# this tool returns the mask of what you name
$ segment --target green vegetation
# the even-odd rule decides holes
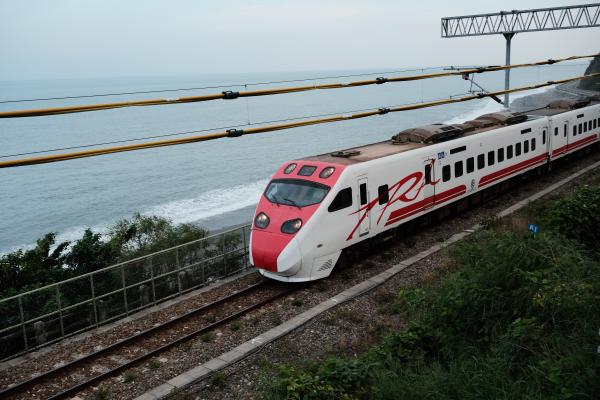
[[[393,311],[403,313],[408,322],[406,328],[386,336],[383,343],[352,359],[331,358],[321,361],[278,366],[273,376],[263,382],[264,396],[271,399],[518,399],[600,399],[600,356],[597,349],[600,344],[600,258],[597,245],[600,241],[600,187],[584,187],[566,198],[536,205],[528,211],[543,228],[536,237],[526,231],[526,224],[515,223],[522,216],[499,221],[487,221],[487,228],[471,239],[452,247],[450,251],[457,270],[422,288],[401,291],[394,301]]]
[[[165,218],[136,214],[133,218],[121,220],[111,227],[105,236],[87,229],[81,238],[73,243],[68,242],[56,243],[56,233],[49,233],[39,239],[32,250],[20,250],[0,256],[0,298],[6,297],[52,283],[97,270],[116,263],[124,261],[206,236],[207,231],[191,224],[174,224]]]

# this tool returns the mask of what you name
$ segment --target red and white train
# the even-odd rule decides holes
[[[266,277],[281,281],[294,282],[311,281],[329,276],[343,249],[480,191],[597,142],[600,134],[600,99],[554,101],[543,108],[523,114],[508,111],[483,115],[471,121],[453,125],[437,124],[406,130],[394,136],[391,140],[287,162],[278,169],[261,197],[256,210],[250,240],[250,262]]]

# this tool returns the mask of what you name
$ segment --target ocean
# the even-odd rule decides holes
[[[386,139],[406,128],[437,122],[458,122],[501,109],[500,105],[489,99],[474,101],[357,120],[198,143],[128,152],[56,163],[4,169],[0,169],[0,253],[31,247],[40,236],[55,231],[59,240],[77,240],[86,228],[101,232],[120,219],[130,217],[137,212],[169,218],[176,223],[193,223],[214,230],[247,222],[271,174],[286,160],[327,152]],[[84,113],[14,119],[0,119],[0,160],[25,157],[9,155],[158,135],[233,126],[299,117],[391,106],[442,98],[467,92],[470,84],[457,76],[429,80],[333,90],[325,90],[243,99],[144,107],[133,107]],[[0,101],[237,84],[232,87],[63,100],[0,103],[0,110],[28,109],[140,99],[181,97],[231,90],[237,91],[328,82],[344,82],[386,76],[423,73],[418,71],[381,74],[395,69],[382,69],[378,71],[312,71],[254,74],[218,74],[191,76],[0,81]],[[511,74],[511,86],[517,86],[579,75],[585,70],[585,62],[515,70]],[[476,82],[488,90],[503,89],[504,73],[498,72],[476,76]],[[244,84],[353,74],[367,74],[362,76],[300,82],[244,86]],[[511,96],[514,100],[531,92]],[[442,70],[438,68],[424,71],[429,73]]]

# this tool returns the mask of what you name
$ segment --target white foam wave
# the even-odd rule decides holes
[[[496,112],[503,110],[503,106],[490,98],[486,98],[480,105],[471,110],[450,119],[445,122],[447,124],[455,124],[474,119],[484,114]],[[546,87],[511,95],[511,102],[519,98],[525,97],[533,94],[537,94],[545,92],[551,89],[551,87]]]
[[[192,198],[176,200],[155,206],[141,213],[144,215],[154,215],[170,219],[175,223],[191,223],[255,205],[269,180],[265,179],[245,185],[239,185],[227,188],[214,190],[203,193],[196,197]],[[73,242],[81,238],[86,229],[90,228],[95,233],[106,235],[110,226],[117,221],[110,221],[105,223],[92,226],[77,226],[69,228],[57,234],[56,243],[67,241]],[[30,244],[15,246],[1,250],[0,255],[6,254],[21,249],[26,250],[34,248],[36,244]]]
[[[187,223],[194,222],[209,218],[218,215],[248,207],[256,204],[268,181],[269,180],[262,180],[253,183],[222,189],[218,189],[206,192],[194,198],[182,199],[155,206],[143,212],[142,215],[155,215],[167,218],[171,220],[175,223]]]

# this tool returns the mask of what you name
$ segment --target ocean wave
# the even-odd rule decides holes
[[[259,197],[268,183],[267,179],[244,185],[237,185],[232,187],[205,192],[194,198],[176,200],[154,206],[140,213],[146,216],[153,215],[169,219],[175,224],[197,222],[257,204]],[[56,234],[56,243],[61,243],[65,241],[73,242],[81,238],[86,229],[90,228],[93,232],[107,235],[109,228],[118,220],[114,220],[92,226],[74,226]],[[26,250],[34,248],[36,244],[29,244],[19,245],[0,250],[0,256],[22,249]],[[131,216],[122,216],[126,219]]]
[[[233,186],[234,187],[213,190],[203,193],[197,197],[177,200],[155,206],[143,212],[142,215],[155,215],[169,219],[176,223],[188,223],[195,222],[251,206],[255,205],[269,180],[261,180],[249,184]]]
[[[446,124],[455,124],[474,119],[482,115],[500,111],[504,109],[503,105],[489,98],[487,98],[473,109],[450,119],[444,122]],[[529,91],[516,94],[511,94],[511,102],[519,98],[522,98],[533,94],[537,94],[545,92],[551,89],[553,87],[545,87]]]

